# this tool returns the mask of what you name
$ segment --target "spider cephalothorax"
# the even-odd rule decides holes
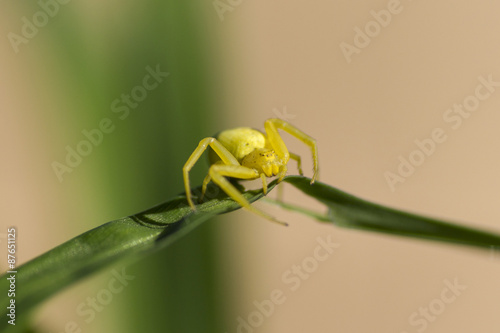
[[[266,177],[278,176],[278,183],[286,176],[288,162],[290,158],[297,161],[299,172],[302,176],[301,161],[299,156],[289,152],[277,130],[284,130],[309,146],[312,150],[314,171],[311,184],[318,178],[318,161],[316,141],[312,138],[287,122],[280,119],[268,119],[265,123],[266,134],[254,129],[243,127],[222,131],[215,138],[211,137],[206,138],[201,141],[184,166],[183,171],[187,200],[190,206],[195,209],[191,196],[189,181],[189,172],[205,150],[209,147],[209,158],[211,165],[208,174],[203,183],[202,197],[208,184],[212,180],[234,200],[247,209],[259,215],[276,222],[282,223],[265,213],[253,207],[242,195],[225,177],[248,180],[262,178],[263,192],[267,194],[267,186]]]
[[[271,177],[276,176],[280,172],[280,168],[284,165],[282,159],[278,157],[274,150],[269,148],[255,148],[252,152],[245,156],[241,162],[241,165],[250,168],[257,170],[259,174],[265,174],[266,177]]]

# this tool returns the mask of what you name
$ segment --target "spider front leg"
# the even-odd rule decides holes
[[[318,157],[316,140],[314,139],[286,121],[279,119],[268,119],[265,123],[265,129],[270,143],[278,156],[282,159],[283,163],[280,169],[279,177],[278,181],[281,181],[284,177],[286,173],[286,166],[290,158],[290,154],[277,129],[281,129],[295,137],[310,147],[312,152],[313,162],[313,176],[311,182],[312,185],[318,178]]]
[[[183,176],[185,187],[186,197],[189,204],[192,209],[195,210],[195,206],[192,200],[191,188],[190,187],[189,173],[192,168],[201,156],[206,149],[210,146],[217,154],[221,158],[222,162],[228,165],[234,165],[238,166],[240,165],[236,158],[216,139],[211,137],[207,137],[199,142],[198,146],[193,152],[185,164],[183,168]],[[206,190],[206,183],[204,187]],[[206,177],[205,181],[208,179]]]
[[[230,177],[240,179],[254,179],[259,178],[259,174],[257,170],[239,165],[233,165],[213,164],[209,170],[209,175],[214,183],[215,183],[231,198],[243,207],[252,212],[271,221],[287,226],[287,223],[279,221],[266,213],[252,206],[248,200],[224,177]]]

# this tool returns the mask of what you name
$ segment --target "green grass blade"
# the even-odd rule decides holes
[[[461,244],[490,249],[500,246],[500,235],[456,224],[393,209],[366,201],[319,182],[311,185],[310,179],[296,176],[288,176],[285,180],[306,194],[317,199],[329,208],[329,219],[332,223],[341,227],[352,228],[424,239]],[[292,208],[288,204],[288,209]],[[302,208],[300,212],[304,213]],[[309,216],[315,217],[315,214]]]
[[[166,202],[141,213],[113,221],[86,232],[70,240],[17,268],[16,283],[16,313],[25,315],[35,306],[60,290],[109,265],[114,264],[120,260],[143,254],[163,248],[213,216],[229,212],[241,208],[238,204],[231,200],[217,187],[210,185],[206,191],[210,199],[197,206],[197,211],[192,211],[186,202],[185,196],[181,195]],[[14,329],[6,320],[8,301],[7,297],[1,297],[0,302],[0,316],[5,319],[0,322],[0,331],[4,332],[7,327]],[[251,203],[263,196],[262,190],[245,191],[244,195]],[[0,277],[0,290],[6,293],[9,288],[9,283],[6,274]],[[274,187],[275,182],[270,184],[269,191]],[[192,192],[200,192],[199,187]]]
[[[239,205],[229,198],[216,186],[210,185],[207,192],[210,198],[199,205],[197,211],[193,212],[187,205],[184,194],[141,213],[110,222],[84,233],[19,267],[16,279],[17,288],[16,301],[16,313],[25,313],[41,302],[65,287],[119,260],[146,254],[151,251],[157,250],[169,244],[213,216],[239,209]],[[500,246],[500,235],[460,225],[389,208],[363,200],[320,182],[310,185],[310,179],[296,176],[288,176],[285,180],[306,194],[317,199],[329,208],[329,215],[323,215],[289,204],[279,204],[285,208],[290,209],[323,221],[327,221],[339,226],[452,243],[469,245],[482,248],[491,248]],[[263,197],[262,190],[253,190],[242,193],[252,203]],[[1,317],[6,317],[7,299],[0,299]],[[0,277],[0,290],[8,290],[8,282],[5,275]],[[2,331],[8,326],[7,321],[1,321],[0,327]],[[276,184],[275,180],[269,186],[270,191]],[[192,192],[200,192],[199,187]]]

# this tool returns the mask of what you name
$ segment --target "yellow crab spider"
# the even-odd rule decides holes
[[[189,177],[189,172],[206,149],[209,148],[209,160],[211,165],[208,174],[203,182],[202,191],[202,198],[206,190],[208,184],[211,180],[216,184],[232,199],[248,210],[274,222],[286,225],[286,223],[277,220],[266,213],[252,206],[249,201],[224,177],[246,180],[262,179],[264,195],[267,193],[267,186],[266,177],[278,176],[278,184],[285,177],[287,170],[287,165],[290,159],[297,160],[299,174],[302,175],[301,162],[300,156],[289,152],[278,131],[280,129],[290,134],[306,144],[311,148],[313,161],[313,175],[311,184],[318,180],[318,162],[317,145],[314,139],[286,121],[279,119],[267,119],[264,125],[265,133],[248,127],[243,127],[222,131],[215,137],[209,137],[202,139],[183,167],[183,175],[187,200],[192,210],[196,209],[192,199]]]

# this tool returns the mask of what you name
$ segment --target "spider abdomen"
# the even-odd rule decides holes
[[[263,148],[266,146],[266,137],[262,132],[248,127],[241,127],[223,131],[218,134],[216,138],[237,160],[241,163],[244,158],[256,149]],[[220,159],[217,154],[210,148],[209,157],[210,164],[213,164],[221,160]]]

